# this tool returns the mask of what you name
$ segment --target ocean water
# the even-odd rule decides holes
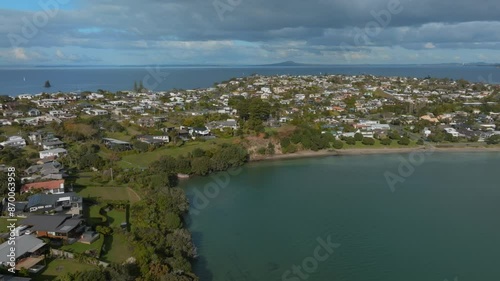
[[[195,178],[183,183],[191,202],[191,213],[186,219],[200,254],[193,268],[203,281],[272,281],[276,280],[361,281],[468,281],[500,281],[500,181],[497,174],[500,163],[500,153],[479,153],[439,153],[411,158],[408,154],[392,155],[343,156],[258,163],[248,165],[229,174]],[[321,247],[321,261],[315,258],[316,248],[328,239],[336,245],[328,256]],[[386,179],[388,172],[403,178],[391,189]],[[398,172],[402,163],[412,163],[413,171],[403,168]],[[301,266],[300,270],[294,272],[294,266]]]
[[[114,91],[133,89],[134,81],[141,81],[151,90],[189,89],[210,87],[216,82],[220,82],[235,77],[244,77],[255,73],[265,75],[289,74],[294,75],[343,74],[349,75],[370,74],[381,76],[402,76],[422,78],[427,76],[442,78],[464,79],[477,82],[500,83],[500,68],[489,66],[451,66],[447,65],[405,66],[342,66],[318,67],[314,66],[308,67],[164,67],[158,68],[154,67],[144,68],[137,67],[93,68],[86,67],[74,68],[63,67],[43,68],[0,68],[0,94],[16,96],[24,93],[35,94],[46,91],[51,92],[61,91],[65,92],[74,91],[95,91],[99,89]],[[48,79],[51,83],[52,87],[48,89],[42,87]]]

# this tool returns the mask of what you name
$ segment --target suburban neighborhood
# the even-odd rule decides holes
[[[226,169],[231,165],[221,164],[224,151],[238,147],[244,149],[241,159],[257,160],[304,151],[338,151],[359,149],[424,148],[428,146],[459,148],[487,148],[500,144],[500,86],[447,79],[331,75],[309,76],[267,76],[253,75],[214,84],[212,88],[168,91],[124,91],[113,93],[102,90],[96,92],[23,94],[16,97],[2,97],[0,108],[3,116],[0,122],[0,169],[5,172],[13,165],[18,176],[18,188],[13,209],[9,207],[8,198],[3,198],[0,204],[2,212],[0,253],[7,253],[10,234],[6,227],[10,212],[17,220],[14,239],[24,246],[18,250],[15,269],[22,280],[42,280],[57,271],[68,271],[77,263],[84,264],[82,270],[99,266],[106,267],[113,263],[134,264],[138,258],[131,241],[141,239],[130,233],[134,226],[129,209],[147,193],[139,186],[150,185],[176,186],[160,177],[157,170],[175,174],[177,178],[202,175]],[[197,255],[191,248],[180,260],[190,259]],[[140,180],[143,173],[148,173],[147,181]],[[7,268],[10,260],[5,259],[0,261]]]

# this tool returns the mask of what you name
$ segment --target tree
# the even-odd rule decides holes
[[[111,235],[113,232],[113,231],[110,227],[106,226],[100,226],[100,225],[96,227],[96,231],[105,236]]]
[[[363,135],[360,133],[356,133],[354,136],[354,140],[357,141],[362,141],[363,139]]]
[[[339,140],[336,140],[334,141],[332,146],[336,149],[342,149],[344,145],[344,143],[343,142]]]
[[[355,141],[354,137],[348,137],[345,139],[346,143],[346,144],[351,145],[355,145],[356,143],[356,139]]]
[[[489,145],[491,145],[500,144],[500,135],[493,135],[486,139],[486,143]]]
[[[385,138],[381,140],[380,139],[380,143],[383,145],[387,146],[391,145],[392,141],[390,138]]]
[[[205,156],[201,156],[203,157],[199,157],[192,159],[191,164],[191,172],[197,175],[205,175],[209,174],[210,170],[210,158]]]
[[[404,136],[406,137],[402,137],[398,142],[398,144],[406,146],[410,144],[411,140],[408,137]]]
[[[372,138],[365,137],[364,139],[363,137],[362,143],[365,145],[373,145],[375,144],[375,140]]]

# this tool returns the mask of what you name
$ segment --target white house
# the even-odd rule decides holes
[[[42,159],[55,156],[55,157],[59,157],[63,156],[67,154],[67,150],[62,148],[55,148],[57,149],[53,149],[41,151],[39,153],[40,159]]]
[[[12,136],[7,139],[9,140],[0,143],[0,146],[5,147],[9,146],[10,147],[15,147],[22,148],[26,146],[26,142],[22,137],[18,136]]]

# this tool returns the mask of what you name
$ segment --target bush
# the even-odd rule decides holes
[[[356,140],[352,137],[347,137],[345,140],[348,145],[354,145],[356,144]]]
[[[362,141],[363,139],[363,135],[360,133],[356,133],[354,136],[354,140],[357,141]]]
[[[373,145],[375,144],[375,140],[372,138],[365,137],[364,139],[363,137],[362,143],[365,145]]]
[[[499,144],[500,144],[500,135],[494,135],[486,139],[486,143],[490,145]]]
[[[392,140],[389,138],[385,138],[381,140],[380,139],[380,143],[383,145],[384,145],[388,146],[392,144]]]
[[[417,142],[417,145],[424,145],[424,141],[421,139],[420,138]]]
[[[408,145],[409,145],[411,141],[410,140],[408,137],[402,137],[398,142],[398,144],[407,146]]]
[[[333,143],[333,148],[338,149],[342,149],[344,145],[344,143],[343,142],[339,140],[335,140]]]

